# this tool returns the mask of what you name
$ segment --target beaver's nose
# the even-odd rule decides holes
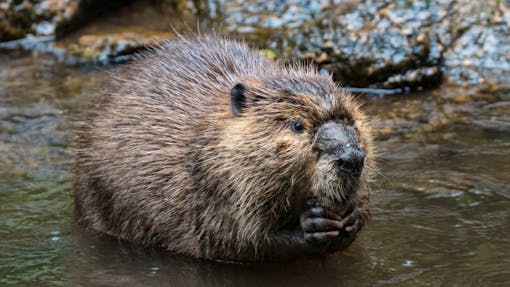
[[[364,164],[365,155],[362,151],[356,148],[347,147],[339,156],[335,164],[336,169],[340,172],[343,172],[357,177],[361,174]]]

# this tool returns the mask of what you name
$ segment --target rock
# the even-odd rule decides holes
[[[316,1],[300,0],[273,1],[251,0],[246,1],[236,0],[147,0],[135,2],[108,16],[110,18],[121,18],[124,26],[135,25],[124,29],[98,30],[80,34],[70,42],[53,44],[52,40],[95,12],[107,9],[106,3],[122,3],[120,1],[80,0],[5,0],[0,5],[0,42],[24,37],[23,40],[0,43],[0,49],[20,46],[28,50],[48,51],[68,61],[82,63],[103,63],[123,61],[127,55],[172,35],[165,33],[172,28],[152,27],[155,22],[168,22],[168,26],[181,27],[185,31],[192,31],[197,22],[205,32],[212,27],[219,27],[220,33],[236,36],[255,43],[262,49],[272,53],[272,57],[281,58],[288,62],[314,62],[322,69],[331,72],[336,80],[347,86],[373,91],[383,88],[387,91],[405,91],[439,85],[444,77],[452,85],[475,85],[485,89],[509,89],[510,60],[510,1],[435,0],[431,1],[391,0],[320,0]],[[150,6],[156,12],[139,12]]]
[[[451,24],[453,30],[458,32],[454,34],[454,39],[445,54],[445,70],[449,80],[454,83],[464,85],[474,85],[494,89],[493,85],[508,85],[508,77],[510,73],[510,20],[510,1],[490,1],[484,2],[474,1],[471,4],[459,9],[458,21]]]
[[[192,17],[195,15],[200,15],[207,10],[207,2],[199,0],[160,0],[156,3],[158,3],[159,8],[163,13],[168,14],[173,14],[177,11],[181,16]]]
[[[99,63],[103,64],[115,62],[121,62],[129,59],[131,54],[157,44],[165,40],[174,36],[172,33],[152,33],[141,34],[129,32],[122,33],[101,35],[84,35],[80,37],[77,42],[73,42],[64,48],[65,54],[68,58],[68,62],[83,63]]]
[[[292,61],[311,61],[333,73],[335,79],[346,85],[357,87],[394,88],[418,88],[440,84],[443,72],[450,83],[475,85],[485,81],[484,74],[489,70],[509,71],[510,55],[509,51],[510,1],[479,1],[459,0],[411,1],[407,0],[389,1],[341,1],[316,1],[294,0],[267,3],[260,0],[240,1],[210,0],[209,5],[209,16],[221,20],[225,32],[238,34],[276,52],[277,56]]]
[[[431,12],[428,6],[388,1],[307,1],[283,1],[267,6],[265,1],[215,1],[215,10],[210,15],[224,15],[223,25],[227,31],[240,34],[249,39],[257,38],[257,34],[266,36],[264,42],[258,41],[261,45],[279,52],[278,56],[295,61],[314,61],[321,67],[333,73],[335,79],[346,85],[358,87],[377,87],[390,89],[398,87],[413,87],[440,83],[441,70],[438,66],[442,60],[442,47],[438,45],[435,35],[427,31],[423,31],[423,27],[439,20],[439,16]]]
[[[16,3],[12,0],[7,0],[0,3],[0,42],[3,41],[18,39],[22,37],[28,33],[31,29],[32,19],[32,14],[31,9],[32,4],[28,1],[23,1],[20,3]]]
[[[85,0],[77,0],[73,1],[65,0],[4,0],[0,5],[0,42],[15,40],[22,38],[29,34],[36,36],[59,36],[70,30],[83,21],[88,20],[94,15],[111,8],[123,1]]]
[[[171,5],[185,5],[181,3],[187,1],[170,1],[154,2],[149,0],[130,3],[120,8],[91,23],[83,25],[62,39],[55,40],[55,36],[70,30],[66,25],[67,30],[54,25],[55,21],[60,23],[61,17],[55,20],[34,22],[32,32],[38,35],[26,34],[23,38],[6,42],[0,42],[0,50],[8,50],[19,49],[52,54],[62,61],[72,64],[107,64],[121,62],[131,58],[132,54],[145,49],[164,40],[176,36],[171,31],[170,19],[180,20],[181,18],[171,16],[169,11]],[[100,0],[85,0],[82,4],[75,0],[75,8],[67,7],[63,10],[57,5],[61,1],[40,1],[38,10],[41,15],[47,15],[46,19],[62,13],[68,16],[67,23],[91,16],[85,8],[93,3],[102,4]],[[96,10],[111,9],[111,5],[104,4]],[[180,8],[173,14],[184,13],[185,8]],[[186,13],[194,13],[199,10],[190,10]],[[54,6],[50,7],[51,2]]]

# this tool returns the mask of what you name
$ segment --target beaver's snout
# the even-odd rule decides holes
[[[343,150],[339,157],[335,162],[335,168],[340,172],[342,172],[358,177],[360,176],[364,165],[364,161],[365,155],[361,150],[357,148],[348,147]]]
[[[317,135],[317,146],[321,153],[327,156],[334,161],[334,166],[337,171],[358,177],[361,173],[364,165],[365,153],[360,149],[358,133],[353,126],[331,120],[324,123],[319,129]]]

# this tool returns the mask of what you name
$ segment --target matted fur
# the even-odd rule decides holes
[[[350,95],[344,92],[327,76],[318,74],[312,67],[304,66],[287,67],[260,56],[243,44],[209,36],[201,36],[193,38],[179,38],[165,43],[114,76],[106,87],[100,92],[96,101],[83,115],[77,139],[74,188],[77,220],[83,226],[147,246],[159,246],[172,251],[203,258],[229,260],[260,260],[272,257],[265,249],[272,244],[272,237],[288,224],[297,220],[307,198],[314,198],[322,205],[341,214],[350,208],[357,206],[364,222],[368,217],[369,183],[374,166],[371,135],[368,120]],[[358,134],[361,148],[366,155],[365,166],[359,179],[342,178],[333,169],[333,161],[317,156],[315,132],[327,120],[342,120]],[[231,114],[230,91],[238,82],[248,85],[246,109],[239,118]],[[293,133],[290,128],[291,122],[300,119],[307,128],[303,134]]]

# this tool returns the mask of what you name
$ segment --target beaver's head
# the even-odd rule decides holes
[[[223,151],[229,151],[224,168],[228,170],[229,184],[233,189],[240,207],[248,213],[254,210],[263,209],[277,215],[292,208],[297,199],[314,199],[316,204],[344,213],[355,206],[360,206],[368,201],[368,182],[374,165],[370,130],[368,126],[368,120],[359,110],[351,95],[344,92],[327,76],[301,70],[287,75],[270,77],[253,81],[248,79],[234,86],[231,90],[231,114],[222,143]]]

